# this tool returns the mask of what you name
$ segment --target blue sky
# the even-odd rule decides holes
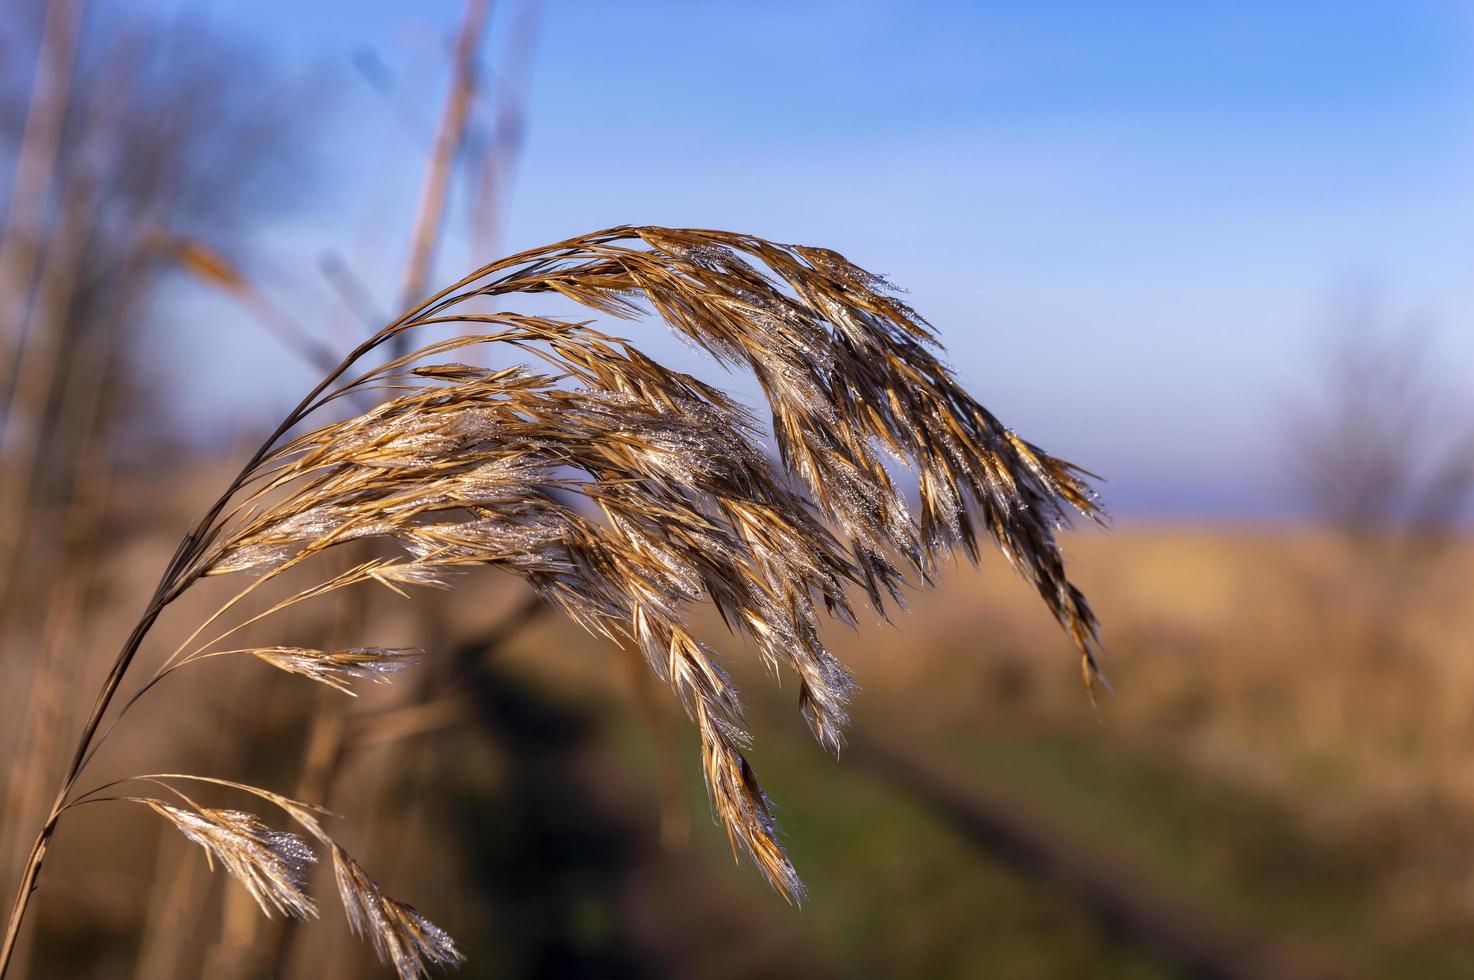
[[[507,204],[502,251],[620,222],[715,226],[833,247],[902,284],[941,333],[957,371],[981,399],[1026,436],[1107,476],[1106,496],[1122,514],[1260,516],[1287,513],[1283,407],[1312,381],[1316,340],[1347,287],[1374,288],[1389,311],[1429,322],[1442,365],[1456,382],[1474,379],[1474,10],[1462,4],[1265,3],[606,3],[547,0],[527,81],[527,136]],[[284,69],[327,80],[318,169],[325,178],[307,207],[267,228],[255,243],[262,281],[319,323],[336,317],[330,292],[310,273],[325,248],[345,254],[388,309],[394,300],[425,154],[447,78],[447,47],[462,14],[461,2],[215,2],[208,17],[214,29],[265,46]],[[268,356],[227,306],[202,296],[193,299],[218,328],[169,339],[218,355],[192,382],[224,417],[277,413],[308,373]],[[492,73],[505,58],[504,40],[523,0],[500,0],[484,56]],[[458,222],[439,259],[441,279],[475,265]],[[382,64],[390,93],[376,92],[352,63],[367,50]],[[684,367],[695,362],[654,327],[633,334]],[[180,0],[150,0],[160,11],[178,10]]]

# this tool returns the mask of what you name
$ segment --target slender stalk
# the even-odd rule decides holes
[[[159,589],[123,647],[98,696],[84,728],[70,765],[51,809],[32,846],[10,915],[3,944],[0,948],[0,980],[4,979],[13,955],[31,896],[37,888],[39,876],[49,844],[68,795],[81,771],[90,744],[114,695],[144,639],[164,607],[159,598],[165,583],[161,581]]]
[[[255,467],[267,456],[273,446],[312,409],[318,399],[353,363],[392,334],[395,329],[410,320],[419,310],[413,311],[360,345],[315,387],[260,446],[234,480],[180,544],[165,571],[143,615],[121,649],[97,697],[51,809],[33,843],[9,917],[3,944],[0,948],[0,980],[4,980],[13,956],[30,899],[36,888],[49,843],[73,786],[90,758],[90,748],[106,713],[143,641],[163,610],[201,573],[192,566],[208,542],[211,527]]]
[[[437,293],[359,345],[331,371],[296,406],[258,448],[224,492],[178,546],[142,616],[121,649],[97,697],[51,809],[33,843],[9,917],[0,954],[0,980],[4,979],[12,960],[32,894],[36,890],[45,855],[68,796],[89,759],[99,727],[144,639],[163,610],[202,573],[194,564],[211,539],[211,528],[234,496],[279,440],[315,408],[319,398],[357,361],[466,282],[477,277],[473,276]]]

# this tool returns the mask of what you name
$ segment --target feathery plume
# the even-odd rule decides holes
[[[696,720],[715,808],[781,893],[796,896],[797,878],[777,841],[765,801],[744,758],[740,703],[716,657],[686,626],[691,605],[710,600],[732,628],[751,638],[770,667],[797,675],[799,707],[819,741],[835,750],[841,744],[851,677],[819,639],[823,617],[855,622],[849,589],[857,586],[878,612],[900,599],[906,567],[925,584],[954,547],[977,559],[983,533],[1034,586],[1076,645],[1087,685],[1097,677],[1095,620],[1083,595],[1068,580],[1054,535],[1072,510],[1098,520],[1101,514],[1079,470],[1020,439],[966,393],[936,356],[932,330],[885,282],[832,252],[727,233],[648,228],[614,229],[525,253],[487,267],[382,333],[383,340],[421,326],[454,323],[478,332],[431,344],[325,391],[309,410],[370,389],[389,395],[369,412],[321,426],[274,447],[247,475],[251,489],[212,530],[212,543],[196,557],[193,574],[270,573],[339,544],[371,537],[396,542],[400,557],[373,561],[334,581],[333,589],[371,579],[390,586],[446,585],[457,572],[480,564],[508,569],[586,629],[638,650]],[[584,323],[510,313],[462,313],[462,303],[515,293],[555,292],[601,313],[628,319],[649,306],[685,341],[756,376],[771,409],[778,461],[762,452],[760,425],[746,409],[696,378],[666,369],[627,342]],[[510,347],[541,363],[490,370],[444,358],[472,345]],[[921,504],[916,515],[881,454],[909,466]]]
[[[691,608],[710,601],[733,631],[749,637],[770,669],[797,677],[798,705],[818,741],[836,751],[841,744],[852,679],[819,638],[826,617],[854,625],[853,592],[884,617],[910,577],[927,586],[956,549],[976,561],[988,539],[1031,584],[1075,645],[1087,689],[1099,679],[1097,623],[1083,594],[1069,581],[1055,535],[1073,513],[1104,520],[1085,472],[1018,437],[962,389],[941,359],[932,328],[883,280],[830,251],[719,231],[622,226],[527,251],[485,266],[384,328],[354,351],[291,412],[182,543],[100,695],[56,807],[39,835],[6,942],[9,950],[62,802],[93,753],[100,721],[147,633],[165,607],[203,577],[246,572],[255,580],[204,622],[144,689],[178,666],[224,652],[248,652],[274,666],[344,690],[353,677],[381,678],[406,662],[406,651],[366,648],[329,652],[288,647],[216,650],[226,636],[281,609],[351,586],[375,582],[395,590],[449,586],[460,572],[483,566],[507,569],[584,628],[642,656],[681,701],[699,736],[710,798],[734,845],[746,850],[779,893],[796,901],[803,891],[744,750],[742,704],[715,652],[690,631]],[[480,309],[514,294],[556,294],[599,314],[631,320],[652,311],[680,338],[725,366],[751,371],[766,398],[777,459],[763,451],[762,426],[747,409],[694,377],[671,370],[590,323]],[[451,939],[408,906],[389,900],[324,831],[311,808],[257,788],[227,783],[276,803],[331,851],[347,915],[406,980],[460,958]],[[224,863],[263,904],[309,915],[311,906],[292,883],[289,849],[243,813],[176,808],[153,800],[149,804]],[[394,546],[391,553],[337,572],[186,651],[250,591],[340,544],[369,538]],[[411,331],[450,326],[464,332],[364,370],[359,363],[380,347],[403,348]],[[454,358],[477,345],[524,357],[527,363],[487,370]],[[378,399],[367,411],[302,430],[334,406]],[[888,459],[910,471],[906,480],[893,476]]]
[[[317,908],[305,892],[307,871],[318,859],[309,842],[295,834],[273,831],[252,814],[197,806],[171,785],[180,780],[223,786],[255,796],[279,808],[331,854],[335,878],[347,921],[354,934],[369,938],[382,961],[394,967],[402,980],[414,980],[426,974],[427,965],[456,965],[464,960],[451,937],[411,906],[387,896],[362,867],[324,828],[320,817],[330,815],[320,808],[253,785],[218,778],[176,773],[163,773],[133,777],[133,781],[146,781],[168,787],[190,805],[189,810],[150,798],[122,797],[146,805],[172,822],[187,838],[203,846],[212,868],[216,859],[244,885],[269,916],[270,906],[303,918],[317,916]]]

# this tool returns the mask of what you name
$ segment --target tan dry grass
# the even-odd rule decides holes
[[[1216,784],[1238,786],[1277,800],[1319,835],[1375,851],[1374,862],[1391,874],[1416,876],[1398,900],[1423,892],[1419,907],[1467,915],[1474,837],[1465,828],[1474,812],[1474,699],[1474,614],[1465,585],[1474,575],[1474,538],[1450,534],[1447,553],[1411,597],[1388,585],[1380,568],[1360,562],[1337,536],[1299,527],[1134,526],[1068,540],[1074,578],[1112,613],[1104,635],[1120,694],[1102,702],[1100,725],[1077,711],[1075,693],[1035,654],[1048,633],[1024,591],[983,571],[958,570],[943,588],[919,597],[904,633],[905,657],[883,633],[865,633],[834,644],[869,692],[872,728],[891,718],[913,717],[920,701],[937,745],[1036,732],[1105,740],[1143,756],[1170,759]]]

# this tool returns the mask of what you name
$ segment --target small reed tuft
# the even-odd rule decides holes
[[[331,651],[293,647],[250,648],[249,654],[283,671],[312,679],[352,696],[357,696],[348,682],[354,679],[367,678],[380,683],[387,683],[397,674],[423,656],[423,651],[411,648],[359,648]]]
[[[427,973],[430,965],[458,965],[465,960],[452,938],[412,907],[386,896],[345,851],[335,845],[332,855],[337,885],[351,928],[355,934],[368,936],[380,958],[394,967],[402,978],[418,977]]]
[[[246,888],[265,914],[271,916],[272,909],[299,918],[317,917],[317,907],[305,892],[307,872],[318,858],[307,842],[295,834],[273,831],[252,814],[229,809],[183,808],[150,798],[131,798],[150,808],[174,825],[186,838],[202,847],[211,866],[218,860],[223,868]]]

